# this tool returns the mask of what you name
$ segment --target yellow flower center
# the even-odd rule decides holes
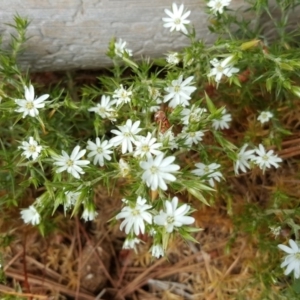
[[[156,174],[158,169],[156,166],[152,166],[150,169],[150,171],[152,174]]]
[[[148,145],[143,145],[142,147],[142,151],[145,152],[149,152],[150,149]]]
[[[179,25],[181,24],[181,19],[180,18],[176,18],[174,21],[174,24]]]
[[[34,108],[34,105],[32,101],[27,101],[26,106],[27,109],[30,110]]]
[[[70,167],[74,165],[74,164],[73,160],[69,159],[66,163],[68,167]]]
[[[268,161],[269,159],[269,157],[265,154],[266,155],[262,156],[262,158],[264,161]]]
[[[177,93],[181,92],[180,91],[180,85],[176,85],[174,88],[174,91]]]
[[[132,215],[135,216],[136,216],[140,215],[140,211],[137,209],[133,209],[132,211]]]
[[[99,154],[103,153],[103,148],[102,147],[98,147],[97,150],[97,151]]]
[[[28,149],[31,153],[37,152],[36,151],[36,147],[34,145],[30,145]]]
[[[170,224],[174,222],[174,217],[172,216],[168,216],[166,220],[168,224],[169,223]]]
[[[216,68],[218,72],[223,73],[224,69],[221,65],[217,66]]]

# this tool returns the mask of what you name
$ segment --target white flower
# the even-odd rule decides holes
[[[171,150],[176,149],[179,147],[176,141],[174,134],[171,129],[168,130],[164,132],[165,133],[159,132],[158,136],[158,140],[164,144],[164,146],[170,148]]]
[[[122,39],[119,39],[118,42],[115,42],[115,54],[120,57],[124,57],[122,56],[126,53],[129,55],[127,56],[132,56],[132,50],[126,48],[126,41],[122,41]]]
[[[88,109],[88,111],[94,112],[101,116],[101,117],[105,119],[106,118],[110,119],[112,121],[116,121],[115,116],[116,116],[116,112],[115,109],[111,108],[112,105],[114,105],[115,101],[111,101],[110,97],[108,96],[102,95],[101,99],[101,103],[99,103],[94,107]]]
[[[123,159],[121,158],[119,161],[119,166],[120,172],[122,177],[126,177],[129,173],[130,171],[130,167],[128,163]]]
[[[280,234],[282,229],[281,226],[269,226],[269,228],[271,232],[274,236],[276,239]]]
[[[207,5],[209,6],[212,13],[217,14],[219,12],[221,14],[223,13],[223,9],[230,4],[231,0],[210,0]]]
[[[196,87],[190,86],[187,85],[192,81],[194,77],[192,76],[189,77],[182,82],[183,78],[182,74],[178,79],[171,82],[171,86],[170,86],[164,89],[168,94],[165,96],[163,102],[168,102],[170,99],[169,107],[174,108],[179,105],[186,106],[190,105],[189,104],[189,100],[191,99],[190,95],[196,90]]]
[[[85,173],[82,168],[84,166],[88,165],[90,162],[87,160],[80,160],[81,157],[86,153],[85,149],[80,151],[80,146],[77,145],[73,150],[70,156],[63,150],[62,151],[62,155],[57,157],[53,157],[54,161],[55,159],[54,165],[59,166],[59,167],[56,171],[56,173],[60,173],[66,170],[67,172],[71,174],[76,178],[80,178],[79,174],[83,174]]]
[[[131,101],[131,99],[132,91],[127,90],[123,88],[123,85],[120,85],[120,88],[115,90],[112,97],[115,99],[114,104],[115,102],[118,107],[121,104],[127,103]]]
[[[178,53],[176,52],[172,53],[169,53],[166,59],[167,63],[173,65],[177,65],[180,61],[179,56],[178,58]]]
[[[65,191],[66,200],[64,204],[64,210],[66,211],[71,207],[75,205],[81,193],[80,192],[76,192],[68,191],[66,193]]]
[[[194,165],[198,168],[197,169],[190,171],[194,174],[198,176],[202,177],[206,176],[211,187],[214,187],[214,180],[220,182],[222,176],[221,172],[215,170],[221,166],[219,164],[213,163],[206,165],[202,163],[197,163]]]
[[[151,253],[153,257],[159,258],[160,256],[164,256],[164,251],[162,245],[158,244],[154,245],[151,248]]]
[[[163,152],[156,150],[162,146],[162,143],[156,143],[156,138],[153,138],[151,134],[151,133],[148,132],[147,137],[140,136],[137,141],[134,142],[136,146],[136,149],[134,153],[135,158],[137,156],[143,157],[146,156],[148,157],[152,155],[156,155],[155,156]]]
[[[171,156],[164,158],[164,154],[162,153],[153,159],[153,156],[147,158],[147,161],[140,162],[140,165],[144,172],[142,176],[142,181],[146,182],[147,186],[151,188],[151,190],[157,190],[159,186],[163,190],[167,190],[167,186],[165,181],[175,181],[176,177],[170,173],[175,172],[181,168],[177,165],[171,163],[175,160],[175,156]]]
[[[232,120],[231,114],[226,114],[226,109],[224,108],[221,113],[223,115],[217,119],[213,119],[212,122],[212,126],[215,130],[222,129],[228,129],[229,127],[229,122],[233,121]]]
[[[170,10],[166,9],[163,11],[170,17],[168,18],[162,18],[162,19],[165,23],[163,26],[170,29],[171,32],[175,30],[177,31],[181,31],[185,34],[188,34],[188,32],[185,26],[185,25],[190,23],[190,21],[185,19],[190,15],[191,11],[188,11],[183,14],[184,9],[184,5],[182,3],[179,8],[177,6],[174,2],[172,5],[172,13]]]
[[[24,150],[22,154],[24,156],[25,156],[28,160],[31,156],[34,161],[37,157],[38,157],[42,149],[42,146],[38,145],[37,141],[35,141],[33,137],[29,137],[29,141],[28,142],[24,141],[22,142],[22,146],[17,147]]]
[[[253,160],[264,172],[266,168],[271,168],[271,166],[275,166],[273,167],[277,168],[279,167],[278,163],[282,162],[282,159],[278,157],[279,156],[272,154],[275,152],[272,150],[270,150],[267,152],[262,144],[259,144],[258,148],[255,151],[255,152],[258,156],[252,158],[252,162]]]
[[[25,99],[15,99],[15,103],[20,107],[14,110],[17,112],[23,113],[23,118],[24,118],[28,115],[32,117],[35,117],[39,115],[39,111],[38,110],[39,108],[43,108],[45,105],[44,101],[50,96],[47,94],[45,94],[35,99],[34,88],[31,84],[29,87],[24,86],[25,92]]]
[[[38,225],[40,222],[40,215],[36,209],[33,205],[32,205],[25,209],[21,210],[20,215],[21,213],[21,217],[26,225],[30,223],[33,225]]]
[[[109,142],[115,146],[121,145],[122,143],[122,154],[126,153],[128,151],[129,153],[133,152],[133,148],[132,143],[134,143],[136,138],[137,133],[141,131],[142,130],[139,126],[141,121],[137,121],[133,123],[131,119],[128,119],[125,125],[121,126],[116,126],[120,129],[118,130],[112,130],[110,131],[116,135],[116,136],[111,139]]]
[[[181,112],[182,117],[183,115],[182,122],[184,125],[188,125],[190,123],[199,123],[201,119],[204,116],[202,115],[208,111],[204,108],[195,107],[193,104],[191,108],[184,108]]]
[[[219,83],[223,75],[230,77],[235,73],[239,72],[239,69],[232,66],[232,64],[230,61],[232,60],[232,56],[230,56],[225,59],[221,61],[215,58],[209,62],[213,65],[213,67],[208,75],[209,77],[214,76],[215,76],[215,81]]]
[[[174,230],[174,227],[180,227],[184,225],[189,225],[193,223],[194,223],[195,219],[193,217],[187,216],[186,215],[190,210],[190,206],[186,204],[181,205],[179,208],[177,208],[178,204],[178,199],[177,197],[173,197],[172,202],[167,200],[165,202],[165,210],[167,211],[160,211],[159,215],[155,216],[154,218],[154,222],[158,225],[163,226],[165,227],[167,232],[171,234]]]
[[[140,243],[141,241],[140,239],[136,238],[127,238],[124,242],[123,247],[121,248],[126,249],[134,249],[136,252],[136,245]]]
[[[204,132],[199,130],[200,131],[190,131],[185,127],[184,126],[183,131],[180,135],[184,140],[184,144],[189,147],[190,147],[194,144],[198,144],[199,141],[201,141],[203,136],[204,136]]]
[[[158,112],[156,111],[160,110],[160,105],[162,102],[163,101],[159,98],[161,95],[158,89],[154,87],[149,86],[148,88],[149,96],[151,99],[152,100],[155,102],[154,105],[151,105],[149,110],[151,111],[149,112]],[[145,110],[144,111],[145,113]]]
[[[85,208],[82,214],[81,218],[85,220],[85,222],[89,221],[93,221],[96,217],[98,214],[97,212],[92,209],[86,208]]]
[[[273,115],[271,112],[267,111],[262,111],[264,112],[261,112],[257,119],[257,120],[261,122],[261,124],[262,124],[269,121],[271,117],[272,119]]]
[[[161,95],[158,89],[154,87],[148,86],[148,89],[149,97],[154,100],[157,100]]]
[[[111,157],[110,154],[114,151],[110,150],[109,149],[114,146],[111,144],[106,140],[105,140],[101,142],[99,138],[97,136],[96,141],[96,143],[90,141],[86,142],[88,143],[87,150],[88,150],[92,151],[88,154],[88,158],[94,157],[93,164],[95,165],[99,164],[101,167],[104,166],[104,159],[111,161]]]
[[[134,233],[137,235],[141,234],[140,233],[144,234],[145,232],[145,225],[144,221],[145,221],[149,224],[152,224],[152,216],[147,210],[151,208],[151,205],[146,204],[147,200],[139,196],[138,196],[135,207],[127,206],[125,206],[121,211],[118,215],[117,213],[116,219],[124,219],[120,225],[120,230],[123,230],[124,226],[125,228],[125,233],[128,234],[133,229]]]
[[[238,174],[240,168],[242,172],[247,172],[247,170],[245,169],[249,168],[250,170],[249,160],[252,160],[255,156],[254,157],[255,150],[249,150],[245,151],[248,145],[249,144],[245,144],[240,150],[237,156],[237,160],[235,161],[234,168],[235,174]]]
[[[299,247],[296,243],[296,242],[290,239],[289,242],[290,247],[286,246],[287,245],[279,244],[278,246],[281,250],[287,253],[288,254],[284,257],[284,261],[280,264],[282,268],[287,267],[284,273],[286,275],[290,274],[293,270],[294,272],[294,276],[297,280],[300,276],[300,251]]]

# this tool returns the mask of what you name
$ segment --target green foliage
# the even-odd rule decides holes
[[[296,198],[279,187],[271,191],[265,203],[243,197],[244,204],[236,216],[235,210],[238,205],[228,182],[239,172],[253,169],[260,174],[262,182],[267,178],[265,171],[272,166],[278,167],[281,161],[272,151],[260,156],[258,145],[280,149],[283,138],[292,134],[281,121],[283,108],[296,106],[300,95],[300,57],[296,32],[287,32],[289,16],[299,3],[291,0],[277,1],[276,9],[281,13],[276,19],[267,1],[253,0],[247,10],[256,16],[253,22],[243,18],[243,14],[225,9],[224,13],[211,14],[209,30],[217,36],[213,46],[197,40],[195,31],[191,26],[186,37],[190,39],[190,45],[178,53],[170,53],[167,59],[145,59],[138,63],[134,62],[124,42],[112,38],[107,54],[115,65],[92,86],[85,86],[74,92],[75,87],[71,84],[71,89],[63,89],[58,85],[50,89],[45,87],[37,88],[33,97],[29,73],[21,71],[17,64],[18,55],[24,50],[28,21],[16,15],[9,51],[0,49],[0,124],[1,128],[0,149],[0,208],[3,215],[21,208],[22,220],[37,227],[44,237],[56,227],[55,218],[58,210],[63,209],[64,215],[69,217],[80,215],[85,221],[94,219],[97,214],[94,199],[94,189],[100,186],[111,194],[118,188],[123,200],[118,209],[120,218],[127,220],[123,213],[130,211],[133,220],[137,215],[142,216],[142,207],[146,202],[148,217],[142,217],[137,226],[125,226],[128,242],[138,237],[137,231],[146,231],[164,251],[175,234],[186,240],[196,242],[192,234],[200,229],[189,226],[192,212],[204,206],[219,203],[213,196],[222,191],[228,214],[233,218],[235,225],[234,238],[241,230],[255,241],[262,252],[269,252],[269,260],[252,265],[256,277],[266,287],[260,299],[270,299],[267,292],[281,275],[276,238],[280,235],[280,230],[287,229],[299,240],[299,209]],[[165,159],[163,176],[153,179],[161,163],[154,164],[152,155],[148,153],[144,155],[137,153],[139,143],[150,134]],[[300,290],[297,279],[291,286],[282,288],[282,297],[298,295]],[[268,37],[260,23],[267,18],[271,22],[276,36]],[[8,246],[13,236],[5,232],[0,239],[1,248]],[[244,163],[241,157],[243,145],[253,150]],[[38,97],[43,104],[38,109],[38,113],[31,110],[33,103]],[[184,204],[166,207],[176,195]],[[233,137],[229,127],[231,121],[241,131]],[[259,121],[261,111],[271,113],[270,120]],[[100,159],[106,141],[110,146],[107,155]],[[128,139],[118,143],[115,138],[117,134]],[[140,147],[140,151],[145,151],[151,147],[147,144]],[[158,217],[165,218],[165,226],[159,224]],[[91,143],[96,141],[97,145],[92,155]],[[147,174],[145,165],[153,163]],[[135,125],[141,129],[136,133],[132,129]],[[143,205],[138,202],[138,198],[146,200]],[[248,120],[249,112],[255,120]],[[171,231],[167,226],[171,224],[175,225]],[[115,216],[111,216],[112,223],[116,222]],[[131,132],[124,130],[132,125]],[[254,156],[261,158],[261,164]],[[269,158],[270,166],[265,163]],[[30,144],[32,138],[36,144]],[[155,159],[161,154],[154,154]],[[70,83],[73,77],[69,74]]]

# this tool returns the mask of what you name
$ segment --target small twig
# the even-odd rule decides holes
[[[77,283],[76,288],[76,300],[78,299],[78,295],[80,290],[80,274],[81,266],[82,252],[82,248],[80,236],[79,221],[77,215],[75,220],[76,226],[76,234],[79,248],[78,263]]]
[[[8,263],[6,263],[3,269],[3,270],[5,273],[7,269],[23,254],[23,251],[19,251]]]
[[[0,292],[4,292],[7,295],[13,295],[19,297],[23,297],[21,298],[27,297],[31,299],[33,297],[35,299],[47,300],[48,298],[49,297],[44,295],[40,295],[25,293],[20,293],[15,291],[11,288],[5,287],[7,286],[0,285]]]
[[[38,267],[39,268],[45,273],[51,277],[55,280],[56,280],[60,281],[62,278],[62,276],[56,272],[46,266],[46,264],[43,264],[39,262],[33,258],[27,255],[26,256],[26,260],[31,263]]]
[[[166,258],[162,258],[157,261],[151,266],[147,268],[144,272],[140,274],[132,281],[122,289],[118,292],[117,296],[121,297],[122,296],[123,297],[131,293],[138,288],[146,283],[147,283],[148,279],[145,277],[150,273],[156,268],[164,262],[165,262]]]
[[[76,294],[76,292],[69,289],[64,285],[58,284],[57,282],[46,279],[41,280],[39,276],[31,275],[32,274],[27,274],[27,279],[30,284],[39,285],[43,284],[43,286],[48,288],[53,291],[54,290],[75,298]],[[10,269],[5,272],[5,273],[7,277],[10,277],[16,279],[14,280],[19,280],[24,281],[24,275],[18,272],[17,270]],[[87,292],[79,292],[78,295],[79,299],[84,300],[95,300],[94,296]]]
[[[191,293],[186,293],[185,289],[188,289],[186,285],[181,283],[176,282],[172,282],[168,281],[169,282],[159,280],[149,279],[147,283],[151,286],[153,286],[158,289],[166,291],[170,291],[174,290],[174,294],[175,293],[180,296],[183,296],[185,300],[186,299],[193,299],[192,290]]]
[[[23,249],[23,262],[24,278],[24,285],[29,293],[30,293],[30,287],[27,276],[27,272],[26,255],[26,240],[27,236],[25,232],[24,238]],[[28,299],[32,299],[31,297]]]

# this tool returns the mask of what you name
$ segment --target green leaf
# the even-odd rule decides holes
[[[192,195],[203,203],[208,206],[210,206],[206,199],[205,198],[202,193],[201,193],[197,190],[193,188],[187,188],[188,193]]]
[[[295,279],[294,284],[293,282],[292,288],[294,291],[295,292],[298,294],[300,294],[300,279]]]

